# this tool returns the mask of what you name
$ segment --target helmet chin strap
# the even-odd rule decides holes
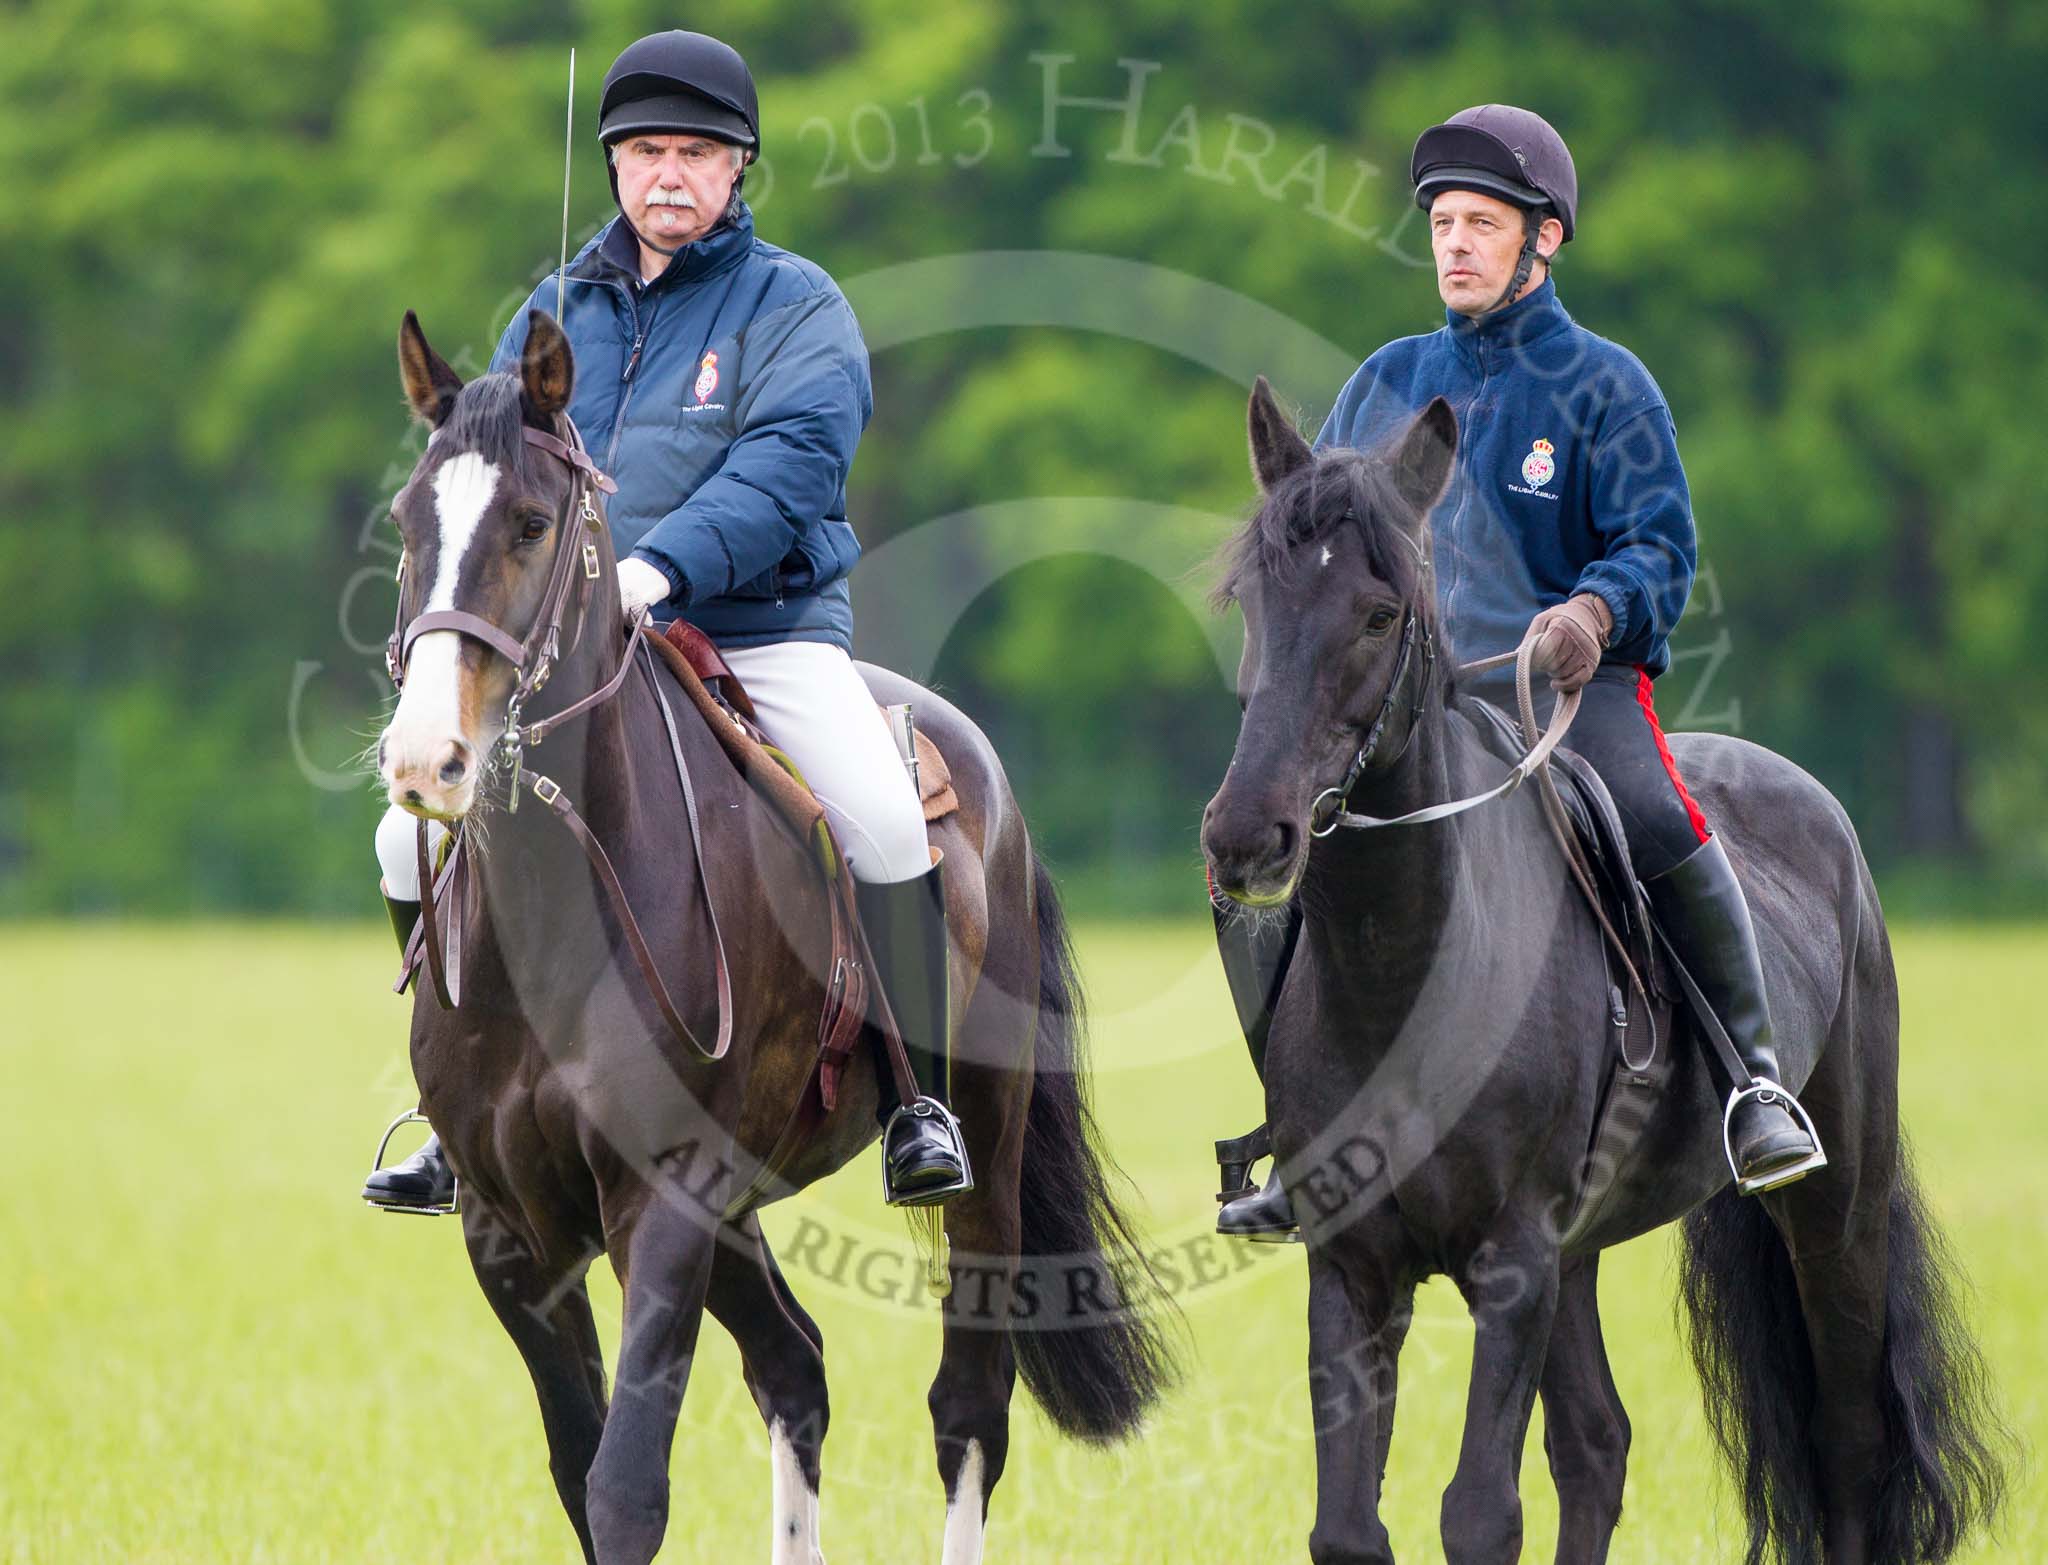
[[[1529,279],[1538,256],[1537,243],[1542,221],[1541,209],[1529,209],[1524,212],[1525,233],[1516,268],[1504,292],[1484,313],[1491,314],[1514,302]]]

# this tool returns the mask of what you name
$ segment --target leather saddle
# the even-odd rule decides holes
[[[825,813],[792,761],[765,739],[751,698],[713,641],[696,627],[677,619],[662,632],[644,631],[734,764],[801,839],[820,844],[820,856],[830,873],[836,875],[836,852],[819,832]],[[915,733],[920,800],[928,824],[940,820],[960,807],[944,757],[926,733]]]
[[[745,688],[709,636],[680,619],[661,631],[643,626],[642,637],[667,668],[737,770],[811,854],[823,878],[831,912],[833,952],[825,1007],[820,1023],[815,1088],[785,1134],[762,1177],[782,1163],[818,1113],[835,1107],[838,1087],[867,1017],[870,963],[853,885],[821,804],[789,757],[767,741]],[[943,755],[927,734],[915,733],[920,799],[928,826],[960,808]],[[881,1008],[883,1047],[901,1090],[915,1090],[901,1041],[884,1004]]]

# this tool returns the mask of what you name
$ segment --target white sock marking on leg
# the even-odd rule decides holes
[[[772,1514],[771,1565],[824,1565],[818,1541],[819,1512],[818,1495],[809,1485],[783,1422],[776,1420],[770,1426],[772,1477]]]
[[[942,1565],[980,1565],[983,1543],[983,1503],[984,1461],[982,1449],[978,1441],[970,1439],[956,1482],[954,1493],[947,1510]]]

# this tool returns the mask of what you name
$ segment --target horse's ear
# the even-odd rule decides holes
[[[528,330],[521,361],[524,412],[529,421],[546,427],[568,405],[573,387],[574,372],[573,357],[568,340],[552,316],[536,308],[528,311]]]
[[[1457,418],[1446,400],[1439,395],[1424,409],[1405,433],[1395,454],[1393,466],[1396,487],[1420,524],[1439,500],[1447,486],[1458,438]]]
[[[429,346],[414,312],[408,309],[402,322],[398,342],[398,352],[403,387],[412,412],[437,430],[450,414],[463,383],[459,374]]]
[[[1257,377],[1250,399],[1248,414],[1252,469],[1261,490],[1269,491],[1290,474],[1313,461],[1313,451],[1280,408],[1265,376]]]

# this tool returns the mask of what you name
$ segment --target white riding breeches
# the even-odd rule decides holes
[[[855,879],[868,882],[898,882],[923,876],[932,866],[922,807],[887,723],[848,653],[833,644],[792,641],[724,651],[725,659],[748,691],[767,739],[789,756],[825,809]]]
[[[793,641],[723,651],[727,661],[746,688],[768,740],[789,755],[824,808],[855,879],[868,882],[899,882],[923,875],[932,867],[922,808],[888,726],[847,652],[831,644]],[[408,901],[419,900],[414,817],[394,806],[388,810],[376,830],[376,848],[387,896]],[[429,852],[435,852],[445,828],[429,823]]]

